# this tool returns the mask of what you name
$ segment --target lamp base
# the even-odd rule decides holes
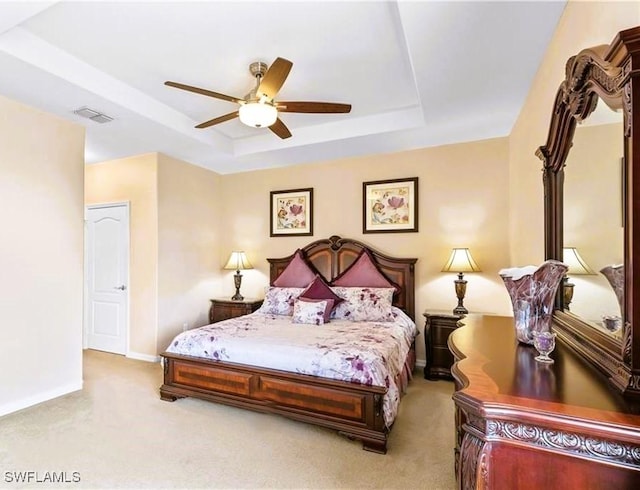
[[[453,309],[453,314],[460,315],[467,315],[468,313],[468,309],[461,305],[458,305],[457,307]]]
[[[569,306],[572,301],[574,292],[574,284],[570,282],[568,276],[563,277],[563,305],[566,310],[570,310]]]
[[[241,301],[245,298],[240,294],[240,288],[242,280],[242,275],[241,275],[239,270],[237,270],[235,275],[234,276],[234,283],[236,290],[235,295],[230,298],[234,301]]]
[[[453,313],[456,314],[464,315],[468,314],[468,310],[464,307],[463,303],[464,297],[466,293],[466,287],[467,281],[465,280],[462,272],[458,273],[458,278],[454,282],[455,286],[455,290],[458,301],[458,305],[454,308]]]

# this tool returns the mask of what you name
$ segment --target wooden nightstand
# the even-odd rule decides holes
[[[451,375],[451,367],[454,361],[453,356],[449,350],[447,343],[449,335],[460,325],[459,320],[465,316],[441,311],[437,312],[427,312],[422,315],[426,318],[424,333],[425,341],[426,363],[424,370],[424,378],[429,379],[438,378],[453,379]]]
[[[246,299],[239,301],[228,299],[219,299],[211,299],[211,305],[209,315],[209,319],[210,323],[218,322],[227,319],[249,314],[256,311],[262,304],[263,300],[253,299]]]

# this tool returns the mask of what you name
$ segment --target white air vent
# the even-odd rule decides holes
[[[114,119],[110,117],[103,114],[99,114],[97,115],[90,118],[90,119],[96,122],[101,123],[105,123],[109,122],[113,120]]]
[[[108,123],[114,119],[98,111],[91,109],[87,107],[82,107],[73,111],[73,112],[78,115],[82,117],[90,119],[98,123]]]

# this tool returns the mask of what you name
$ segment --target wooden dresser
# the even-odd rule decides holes
[[[533,359],[537,353],[532,346],[520,345],[516,342],[512,317],[478,316],[460,320],[465,325],[451,333],[448,343],[456,362],[451,370],[457,387],[453,397],[456,413],[456,473],[459,489],[508,489],[640,489],[640,402],[632,403],[610,388],[602,375],[559,342],[551,356],[556,362],[550,365],[540,364]]]

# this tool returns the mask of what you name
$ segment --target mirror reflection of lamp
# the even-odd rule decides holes
[[[563,280],[563,297],[564,307],[569,310],[569,306],[573,298],[574,290],[575,285],[569,281],[568,275],[595,275],[595,272],[588,266],[575,247],[563,247],[563,261],[569,268]]]
[[[236,274],[234,276],[234,283],[236,290],[235,295],[231,299],[235,301],[241,301],[245,298],[240,293],[240,289],[242,278],[240,271],[243,270],[253,269],[253,267],[248,260],[244,251],[233,251],[227,263],[224,267],[225,270],[236,270]]]
[[[467,282],[464,278],[464,272],[481,272],[481,270],[473,258],[468,248],[453,248],[451,255],[442,270],[444,272],[458,272],[458,278],[454,281],[456,294],[459,303],[453,311],[454,314],[466,315],[469,311],[464,307],[463,302],[466,292],[466,286]]]

